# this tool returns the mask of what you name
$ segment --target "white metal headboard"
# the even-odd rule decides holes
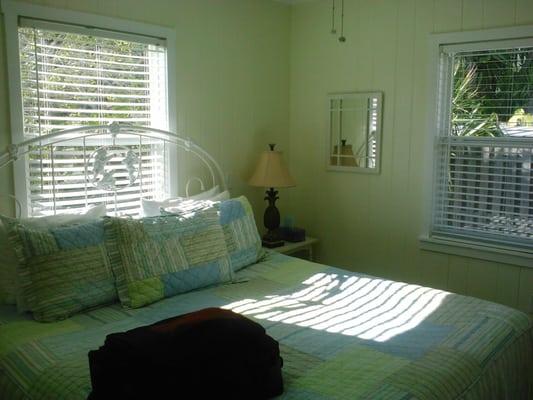
[[[85,146],[85,139],[90,138],[111,139],[115,147],[115,139],[120,135],[125,135],[139,137],[141,142],[143,138],[153,141],[174,144],[177,149],[181,149],[197,157],[209,171],[212,187],[218,184],[222,191],[227,189],[225,177],[219,164],[208,152],[189,138],[181,136],[171,132],[154,128],[114,122],[108,125],[93,125],[64,130],[32,138],[21,143],[9,145],[6,150],[0,152],[0,168],[7,166],[26,154],[44,147],[51,146],[70,141],[83,139],[82,146]],[[115,181],[105,170],[106,152],[106,146],[102,146],[91,155],[93,162],[92,167],[93,179],[92,183],[97,185],[101,190],[115,191],[115,199],[117,189],[113,186]],[[135,172],[140,173],[133,167],[138,160],[137,156],[134,152],[124,150],[126,153],[122,162],[129,174],[130,185],[134,183],[137,178]],[[196,181],[200,184],[201,190],[205,189],[204,181],[194,175],[186,183],[186,192],[188,197],[190,183]],[[21,202],[11,195],[7,195],[16,201],[19,207]]]

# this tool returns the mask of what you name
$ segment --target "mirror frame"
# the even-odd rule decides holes
[[[326,149],[326,171],[349,172],[357,172],[373,174],[380,174],[381,156],[382,132],[383,92],[379,91],[357,92],[352,91],[348,92],[344,92],[328,93],[327,98],[327,126]],[[376,154],[376,167],[374,168],[330,165],[331,152],[330,148],[331,144],[331,104],[332,100],[338,100],[364,98],[374,97],[377,98],[377,112],[378,114],[376,124],[376,145],[377,149]]]

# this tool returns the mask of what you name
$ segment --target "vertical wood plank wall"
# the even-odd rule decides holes
[[[428,133],[426,118],[428,95],[427,71],[428,67],[428,37],[430,33],[490,28],[533,23],[533,0],[345,0],[345,35],[348,39],[343,45],[330,33],[331,1],[321,1],[298,4],[292,7],[291,29],[290,122],[290,167],[299,185],[290,191],[291,213],[295,215],[297,223],[322,240],[318,258],[324,262],[380,276],[428,285],[495,301],[528,311],[533,293],[533,269],[419,250],[418,239],[422,229],[423,187],[425,173],[424,154]],[[378,176],[359,174],[326,172],[323,160],[325,156],[326,114],[324,100],[327,92],[380,90],[384,92],[382,171]]]

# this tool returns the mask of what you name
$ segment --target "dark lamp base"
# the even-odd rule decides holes
[[[268,231],[262,238],[262,244],[264,247],[271,248],[279,247],[284,245],[284,241],[280,237],[278,230],[280,223],[280,215],[278,210],[275,205],[275,201],[278,199],[277,194],[278,192],[273,189],[275,188],[271,188],[266,191],[266,196],[264,199],[268,201],[268,206],[265,211],[264,218],[264,224]]]
[[[279,230],[278,229],[274,230],[270,230],[262,236],[262,244],[264,247],[271,248],[279,247],[284,245],[284,241],[283,240],[279,234]]]
[[[282,240],[270,240],[263,238],[262,242],[262,246],[268,248],[273,248],[280,247],[284,245],[284,241]]]

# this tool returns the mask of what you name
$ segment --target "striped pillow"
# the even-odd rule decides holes
[[[14,248],[19,260],[18,278],[21,293],[34,317],[37,321],[53,321],[63,319],[83,310],[116,301],[117,297],[113,276],[109,263],[104,242],[104,225],[101,219],[73,226],[37,229],[28,228],[16,220],[4,218],[4,223],[8,231],[8,237]]]
[[[18,286],[17,271],[19,262],[7,237],[7,233],[2,221],[3,219],[12,220],[14,219],[3,215],[0,218],[0,260],[3,260],[0,264],[0,304],[17,304],[18,312],[23,312],[28,310],[24,300],[18,292]],[[18,222],[28,228],[35,229],[39,229],[71,225],[74,225],[94,220],[106,214],[106,207],[104,203],[87,209],[83,213],[77,214],[60,214],[42,217],[33,217],[16,219]]]
[[[256,226],[255,220],[252,208],[249,202],[245,196],[240,197],[227,200],[217,203],[206,201],[187,200],[174,207],[169,207],[162,210],[163,215],[187,215],[194,213],[203,212],[204,209],[214,207],[219,210],[220,223],[223,229],[226,246],[229,254],[233,271],[237,271],[247,266],[257,262],[263,255],[262,242]]]
[[[115,275],[119,298],[123,305],[133,308],[141,307],[166,297],[214,284],[231,280],[232,275],[223,232],[218,219],[217,211],[212,208],[203,212],[188,216],[171,215],[146,218],[136,220],[107,217],[105,223],[106,243],[113,271]]]
[[[257,228],[252,208],[246,197],[242,196],[237,198],[224,201],[220,203],[220,222],[223,228],[226,245],[229,253],[233,269],[235,271],[257,262],[263,255],[262,243]]]

